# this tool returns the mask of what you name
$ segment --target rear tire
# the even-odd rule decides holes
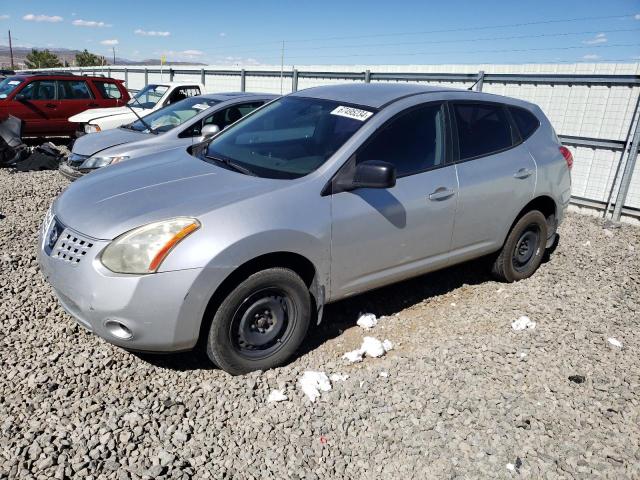
[[[509,233],[501,251],[495,260],[491,272],[500,280],[511,283],[530,277],[539,267],[544,256],[547,239],[547,224],[545,216],[539,211],[535,210],[527,213],[518,220]]]
[[[306,335],[311,319],[312,304],[309,290],[301,278],[291,270],[283,268],[271,268],[253,274],[230,292],[220,305],[213,317],[207,338],[206,351],[211,361],[230,374],[237,375],[256,370],[264,370],[277,367],[285,363],[298,348]]]

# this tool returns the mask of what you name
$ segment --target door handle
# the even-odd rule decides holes
[[[45,104],[46,109],[47,108],[51,108],[50,109],[56,108],[56,104],[50,103],[49,103]]]
[[[434,201],[440,201],[449,198],[455,194],[455,190],[444,187],[439,187],[433,192],[428,196],[429,200]]]
[[[526,168],[521,168],[512,176],[517,179],[525,179],[532,175],[533,174],[533,170]]]

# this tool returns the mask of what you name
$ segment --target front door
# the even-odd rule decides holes
[[[11,114],[23,120],[23,135],[25,136],[46,134],[50,132],[56,113],[57,105],[55,98],[55,80],[36,80],[28,83],[21,90],[17,92],[13,98],[10,110]]]
[[[383,160],[396,165],[397,182],[395,187],[388,189],[360,189],[332,194],[331,291],[334,300],[446,265],[451,242],[458,190],[455,165],[446,163],[444,117],[445,111],[442,105],[432,103],[409,108],[391,120],[372,136],[355,155],[355,163],[370,160]]]

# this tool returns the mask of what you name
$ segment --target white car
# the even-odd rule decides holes
[[[164,82],[156,84],[149,84],[133,96],[126,106],[111,108],[90,109],[70,117],[68,121],[78,123],[77,135],[80,136],[86,133],[93,133],[115,128],[132,122],[152,112],[172,103],[194,96],[199,95],[205,92],[204,84],[189,82]]]

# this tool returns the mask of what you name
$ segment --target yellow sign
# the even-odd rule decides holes
[[[161,65],[164,65],[166,62],[166,56],[164,55],[162,55],[160,59],[161,61]]]

